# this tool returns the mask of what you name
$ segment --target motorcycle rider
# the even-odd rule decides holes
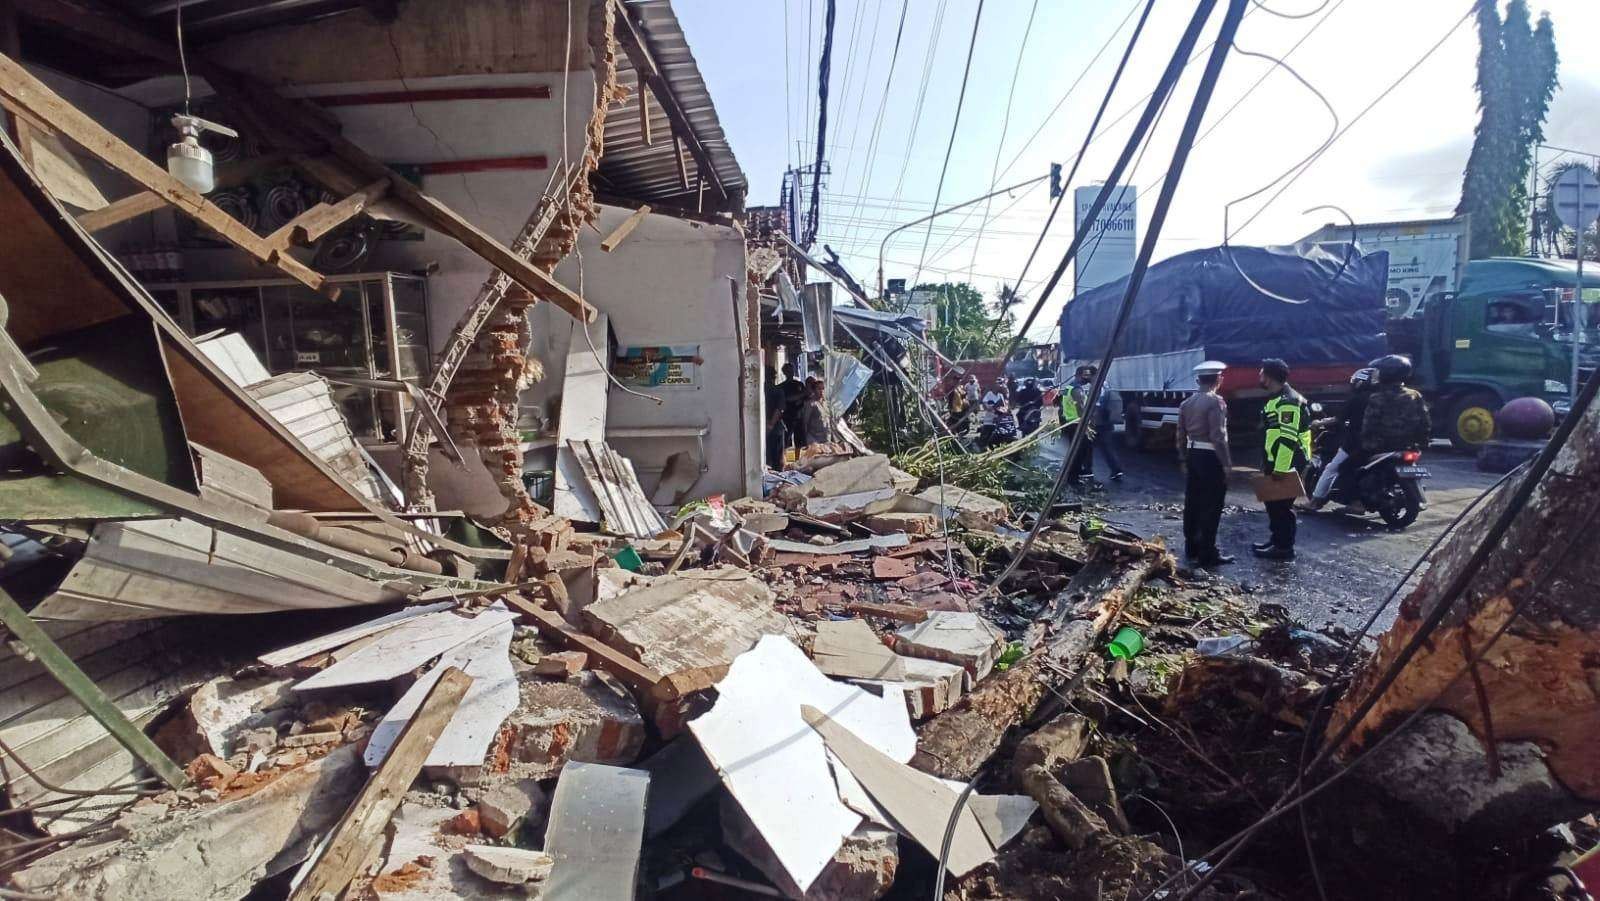
[[[1378,385],[1367,404],[1361,432],[1361,450],[1368,455],[1426,447],[1432,435],[1432,424],[1428,406],[1421,394],[1405,385],[1413,370],[1410,358],[1393,354],[1377,359],[1370,365],[1377,370]]]
[[[1350,378],[1352,393],[1342,409],[1339,419],[1340,429],[1338,452],[1325,467],[1314,488],[1308,508],[1314,511],[1324,507],[1342,469],[1349,461],[1362,461],[1361,438],[1367,404],[1375,384],[1377,370],[1370,366],[1355,371]],[[1356,513],[1363,512],[1358,501],[1349,512]]]
[[[1030,432],[1038,426],[1038,411],[1043,401],[1043,393],[1034,378],[1023,378],[1014,394],[1013,399],[1019,420],[1019,428],[1025,432]],[[1034,412],[1032,424],[1033,428],[1029,428],[1030,409]]]
[[[1186,558],[1202,568],[1234,563],[1234,557],[1220,553],[1217,544],[1217,533],[1226,497],[1231,460],[1228,446],[1226,402],[1218,395],[1225,364],[1207,360],[1193,369],[1199,390],[1183,401],[1178,412],[1177,442],[1180,464],[1185,475],[1184,528]]]
[[[1264,447],[1263,472],[1268,476],[1281,478],[1298,473],[1309,459],[1311,451],[1307,400],[1288,384],[1290,369],[1283,359],[1269,358],[1262,362],[1259,375],[1260,385],[1270,396],[1262,412]],[[1270,540],[1253,546],[1256,555],[1267,559],[1290,560],[1295,558],[1296,519],[1294,508],[1295,497],[1263,502],[1269,519]]]

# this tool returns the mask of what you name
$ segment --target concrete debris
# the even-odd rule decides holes
[[[925,622],[900,628],[895,634],[895,651],[901,654],[958,664],[966,670],[972,682],[980,681],[989,674],[1007,644],[1004,633],[976,613],[939,611],[930,613]]]
[[[720,801],[719,818],[724,842],[764,875],[785,897],[807,901],[868,901],[882,897],[892,885],[899,868],[899,835],[892,829],[865,822],[847,835],[808,888],[803,891],[794,883],[743,809],[730,796],[724,795]]]
[[[864,684],[891,686],[904,693],[909,713],[913,720],[920,721],[944,711],[955,705],[962,698],[969,677],[963,667],[958,664],[923,658],[900,656],[899,660],[904,671],[903,680],[898,682],[884,682],[880,680],[864,679],[854,680]]]
[[[191,697],[184,713],[198,743],[193,753],[205,753],[227,758],[242,750],[256,750],[244,746],[240,740],[247,732],[280,726],[292,717],[292,708],[299,702],[290,689],[293,680],[265,678],[239,679],[220,677],[202,684]],[[164,734],[173,735],[175,730],[169,727]],[[193,756],[176,750],[180,756]]]
[[[496,784],[484,791],[477,803],[479,823],[483,833],[497,839],[507,835],[525,821],[534,826],[543,822],[549,807],[549,796],[535,779],[520,779],[514,781]]]
[[[857,619],[841,621],[823,621],[818,624],[811,657],[818,669],[829,676],[852,679],[865,679],[893,683],[904,680],[906,673],[905,660],[883,644],[865,621]]]
[[[868,515],[860,520],[860,524],[871,532],[881,535],[899,533],[903,533],[913,538],[918,538],[930,536],[938,532],[939,517],[933,513],[899,512],[892,511]]]
[[[803,487],[807,497],[831,497],[884,490],[894,493],[893,478],[888,458],[881,454],[872,454],[839,461],[813,470],[811,481]]]
[[[968,529],[993,531],[995,527],[1009,518],[1010,510],[1007,504],[976,492],[954,486],[942,486],[934,485],[917,494],[917,498],[953,511],[951,518]]]
[[[520,702],[501,727],[500,748],[480,766],[438,768],[464,784],[481,784],[496,773],[541,780],[555,777],[569,760],[624,765],[636,760],[645,742],[644,722],[634,696],[609,674],[585,670],[568,681],[523,680],[518,684]]]
[[[468,845],[463,851],[467,865],[475,873],[490,881],[513,885],[542,881],[549,877],[554,866],[554,859],[549,855],[539,851],[490,845]]]
[[[533,666],[534,675],[564,679],[574,675],[588,667],[588,655],[580,651],[557,651],[542,655]]]

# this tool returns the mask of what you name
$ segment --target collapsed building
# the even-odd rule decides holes
[[[473,0],[457,3],[16,0],[0,6],[0,250],[0,449],[0,626],[0,871],[4,897],[122,899],[886,897],[1146,897],[1204,873],[1190,839],[1247,821],[1301,775],[1284,762],[1350,675],[1317,637],[1073,502],[1036,514],[949,481],[938,442],[892,464],[847,429],[843,413],[869,377],[910,381],[903,352],[927,344],[921,318],[874,309],[845,271],[796,248],[779,214],[744,209],[746,184],[667,0]],[[1548,729],[1524,714],[1496,779],[1476,786],[1469,827],[1515,806],[1522,826],[1547,827],[1593,802],[1576,726]],[[777,364],[803,354],[825,378],[841,442],[805,447],[779,472],[764,469],[763,388]],[[1424,707],[1408,683],[1382,706],[1336,710],[1358,742],[1381,741],[1387,714]],[[1300,877],[1255,873],[1219,884],[1224,894],[1305,895]],[[1550,671],[1592,670],[1590,639],[1540,610],[1568,653]],[[1453,839],[1462,823],[1410,797],[1407,810]],[[175,115],[213,160],[207,176],[189,167]],[[1463,693],[1451,696],[1451,722],[1476,722]],[[1006,449],[962,466],[1016,464]],[[804,285],[807,265],[833,282]]]

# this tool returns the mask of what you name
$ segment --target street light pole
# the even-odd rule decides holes
[[[888,232],[880,245],[878,257],[877,278],[878,295],[880,299],[884,296],[884,272],[885,250],[888,240],[901,231],[926,222],[941,215],[970,206],[996,196],[1029,186],[1049,178],[1048,174],[1020,182],[963,202],[937,210],[927,215],[897,227]]]

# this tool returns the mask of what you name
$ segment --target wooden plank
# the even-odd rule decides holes
[[[507,605],[518,612],[545,637],[553,639],[570,648],[586,652],[595,666],[608,672],[632,688],[648,695],[658,696],[663,680],[661,674],[595,638],[580,631],[552,610],[546,609],[524,596],[516,593],[508,593],[502,598]]]
[[[443,673],[397,740],[391,752],[365,785],[356,800],[334,828],[324,848],[290,896],[290,901],[319,901],[340,896],[383,840],[387,825],[473,681],[471,677],[453,667]]]
[[[141,730],[134,726],[104,694],[22,609],[8,593],[0,588],[0,620],[13,635],[22,641],[51,673],[120,743],[144,762],[165,782],[174,789],[186,784],[185,774]]]
[[[649,148],[653,143],[653,128],[651,120],[650,101],[650,92],[641,90],[638,95],[639,103],[639,125],[642,145]]]
[[[76,217],[78,222],[86,231],[92,232],[98,231],[161,208],[168,202],[161,196],[149,190],[118,199],[98,210],[83,213]]]
[[[650,204],[644,204],[634,211],[615,229],[601,241],[600,248],[605,252],[613,252],[619,244],[629,236],[652,210]]]
[[[277,252],[263,239],[138,151],[118,138],[81,111],[58,96],[11,58],[0,55],[0,92],[47,123],[95,157],[166,200],[260,262],[275,266],[286,274],[310,288],[336,296],[338,289],[322,276],[292,258]]]
[[[287,251],[290,246],[311,244],[342,224],[357,216],[388,193],[389,185],[388,180],[377,180],[334,204],[317,203],[269,235],[266,240],[280,252]]]

